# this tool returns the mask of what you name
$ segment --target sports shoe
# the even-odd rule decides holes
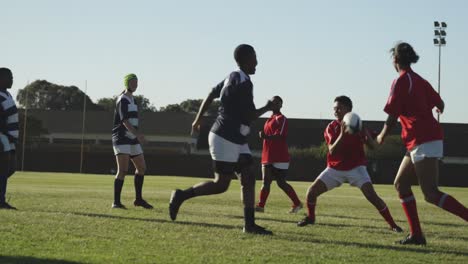
[[[153,209],[153,206],[145,201],[144,199],[138,199],[134,201],[134,206],[140,206],[146,209]]]
[[[184,200],[183,201],[182,194],[183,196],[183,191],[179,189],[177,189],[172,192],[169,204],[169,213],[171,220],[175,221],[176,220],[179,209]]]
[[[114,202],[112,205],[112,208],[115,209],[127,209],[123,204]]]
[[[404,239],[396,242],[403,245],[426,245],[426,241],[425,237],[421,235],[422,236],[413,236],[409,235]]]
[[[303,208],[303,206],[301,202],[300,204],[296,206],[292,206],[292,207],[288,213],[293,214],[297,213],[299,210]]]
[[[273,232],[266,229],[258,225],[255,224],[251,226],[244,226],[243,231],[243,233],[253,234],[262,235],[273,235]]]
[[[258,204],[255,208],[255,211],[258,212],[262,212],[263,214],[264,210],[264,207],[258,206]]]
[[[299,227],[302,227],[308,225],[313,225],[315,222],[315,220],[308,217],[305,217],[304,219],[297,223],[298,228]]]
[[[17,210],[17,208],[12,206],[6,202],[2,203],[0,203],[0,209],[13,210]]]
[[[402,233],[403,231],[404,230],[400,227],[396,225],[397,226],[391,227],[391,229],[392,231],[398,233]]]

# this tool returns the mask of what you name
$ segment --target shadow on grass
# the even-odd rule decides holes
[[[237,229],[240,227],[229,225],[220,224],[206,223],[201,223],[185,221],[174,221],[161,219],[147,218],[140,218],[112,215],[103,214],[89,213],[71,212],[67,214],[70,214],[80,216],[100,218],[117,219],[127,220],[140,221],[150,222],[157,223],[171,223],[183,225],[187,225],[207,227],[214,228],[233,229]]]
[[[318,226],[322,226],[335,227],[341,228],[346,227],[344,228],[349,228],[353,227],[354,228],[359,227],[357,228],[376,229],[381,229],[383,228],[377,226],[373,226],[354,224],[348,224],[320,222],[318,222],[314,225]],[[264,217],[257,217],[254,219],[262,221],[275,222],[289,224],[295,225],[301,220],[300,216],[297,220],[288,220],[272,218]],[[227,215],[222,215],[229,218],[236,218],[243,219],[243,216]],[[382,222],[385,220],[381,220]]]
[[[55,259],[47,259],[34,257],[20,256],[4,256],[0,255],[0,263],[28,263],[49,264],[78,264],[83,262],[81,262],[70,261]]]
[[[295,232],[290,232],[287,234],[294,235],[300,237],[300,240],[305,242],[319,244],[328,244],[332,246],[340,245],[341,246],[346,246],[362,248],[367,249],[377,249],[397,251],[406,252],[421,253],[426,254],[445,254],[457,256],[461,256],[468,257],[468,251],[463,251],[443,249],[438,248],[438,249],[423,247],[425,246],[415,246],[392,245],[391,244],[387,245],[368,243],[353,242],[332,240],[324,240],[317,238],[313,238],[309,235]],[[272,239],[291,241],[291,237],[279,234],[272,237]]]
[[[316,217],[324,216],[327,217],[343,219],[361,220],[374,221],[379,221],[382,219],[377,217],[375,218],[369,218],[357,217],[349,216],[337,215],[325,214],[321,214]],[[462,224],[445,223],[441,222],[427,221],[423,221],[422,224],[435,225],[447,227],[457,227],[455,228],[462,227],[466,227],[466,225]]]

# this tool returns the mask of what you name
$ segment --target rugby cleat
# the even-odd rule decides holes
[[[17,210],[17,208],[12,206],[6,202],[2,203],[0,203],[0,209],[13,210]]]
[[[409,235],[404,239],[396,242],[402,245],[426,245],[426,241],[425,237],[421,235],[422,236],[413,236]]]
[[[144,199],[139,199],[134,201],[134,206],[136,207],[140,206],[146,209],[153,209],[153,206],[145,201]]]
[[[313,225],[315,223],[315,219],[312,219],[308,217],[305,217],[304,219],[297,223],[298,228],[299,227],[303,227],[307,225]]]
[[[183,191],[179,189],[177,189],[172,192],[169,204],[169,214],[172,221],[174,221],[176,220],[179,209],[184,200],[182,197],[183,195]]]
[[[112,208],[115,209],[127,209],[122,203],[118,203],[115,202],[112,204]]]
[[[243,233],[249,234],[264,235],[273,235],[273,232],[265,229],[265,228],[255,224],[251,226],[244,226],[243,231]]]
[[[297,212],[303,208],[303,206],[301,202],[300,204],[296,206],[292,206],[292,207],[289,211],[288,213],[293,214],[297,213]]]

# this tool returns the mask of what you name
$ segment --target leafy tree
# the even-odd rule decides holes
[[[183,112],[192,114],[196,114],[198,111],[200,107],[203,100],[204,99],[188,99],[178,104],[172,104],[168,105],[165,107],[161,107],[160,111],[163,112]],[[206,113],[207,116],[216,116],[218,112],[218,109],[220,105],[220,102],[221,101],[217,100],[212,102]]]
[[[30,109],[55,110],[83,110],[84,100],[86,100],[87,108],[89,110],[102,110],[98,105],[94,104],[90,98],[76,86],[64,86],[51,83],[45,80],[37,80],[23,88],[18,91],[17,100],[20,106]]]

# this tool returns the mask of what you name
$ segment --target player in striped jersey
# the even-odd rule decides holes
[[[5,198],[7,187],[7,180],[14,174],[16,165],[15,148],[15,144],[17,143],[19,131],[18,112],[16,105],[11,95],[7,90],[11,88],[13,83],[13,76],[11,71],[7,68],[0,68],[0,209],[17,209],[6,202]]]
[[[125,176],[127,173],[130,159],[136,168],[134,179],[136,197],[134,202],[134,206],[140,206],[147,209],[154,208],[142,198],[142,190],[146,165],[142,149],[140,144],[145,142],[144,135],[138,132],[139,121],[138,116],[138,107],[133,95],[138,86],[138,80],[136,74],[127,74],[124,79],[125,89],[117,99],[114,117],[114,126],[112,132],[112,137],[113,147],[118,169],[114,182],[114,201],[111,208],[120,208],[125,209],[125,207],[121,202],[120,198]]]

